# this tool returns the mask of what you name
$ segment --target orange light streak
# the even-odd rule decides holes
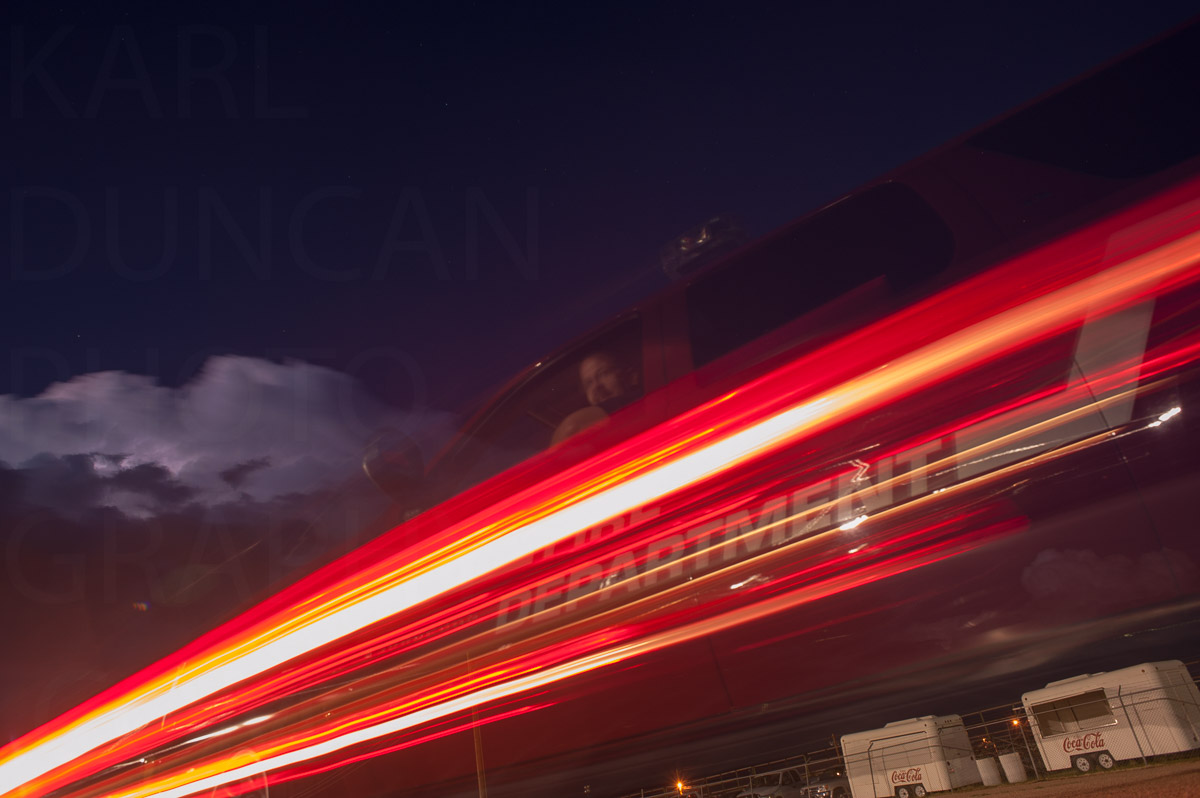
[[[482,673],[462,677],[437,689],[411,697],[402,703],[343,719],[310,733],[247,750],[180,772],[168,773],[135,788],[102,794],[106,798],[145,798],[152,796],[179,798],[336,753],[345,748],[399,732],[534,689],[547,687],[569,678],[778,613],[841,592],[954,557],[982,545],[985,539],[1009,533],[1024,525],[1013,522],[974,532],[969,538],[926,541],[923,548],[887,558],[845,574],[831,576],[766,599],[685,624],[658,630],[638,640],[618,640],[606,629],[557,645],[556,650],[569,653],[584,647],[585,655],[563,663],[547,662],[556,652],[540,651],[495,666]],[[1015,473],[1105,440],[1106,432],[948,488],[943,494],[931,494],[874,516],[878,523],[894,512],[911,512],[915,505],[944,500],[946,494],[1011,477]],[[695,592],[705,584],[723,581],[725,572],[712,573],[642,600],[665,604],[671,594]],[[760,560],[780,558],[785,552],[776,550],[739,564],[738,571],[762,569]],[[508,673],[524,674],[461,696],[461,691],[476,683],[493,682]],[[928,537],[936,528],[912,532],[892,542],[897,544]],[[637,607],[626,605],[605,614],[632,617],[641,615]],[[363,728],[364,723],[416,707],[422,709]],[[610,640],[618,643],[603,651],[586,652],[586,643],[603,644]],[[429,699],[459,693],[459,697],[433,705]],[[834,529],[805,540],[805,544],[836,533]]]
[[[0,761],[0,791],[34,795],[60,780],[37,782],[39,778],[95,749],[222,690],[368,626],[529,555],[581,530],[707,479],[896,396],[918,391],[970,366],[1064,327],[1101,307],[1113,312],[1168,286],[1196,279],[1200,234],[1193,233],[1122,264],[981,321],[897,359],[883,367],[848,380],[808,400],[706,443],[707,434],[693,434],[689,445],[676,442],[673,459],[664,459],[662,449],[629,459],[623,467],[600,474],[569,491],[474,529],[456,542],[396,571],[364,582],[351,579],[331,595],[316,596],[288,616],[264,622],[232,641],[95,709],[66,726],[12,745]],[[799,376],[787,366],[779,372],[785,385]],[[754,417],[748,409],[739,420]]]
[[[343,723],[314,735],[325,739],[305,745],[306,739],[297,740],[298,746],[272,756],[269,752],[283,746],[269,748],[265,757],[258,751],[244,751],[180,773],[168,774],[133,788],[104,794],[106,798],[180,798],[330,755],[349,747],[394,734],[480,706],[561,682],[579,675],[758,619],[826,596],[950,558],[980,544],[961,541],[945,542],[813,586],[663,631],[552,666],[529,665],[520,669],[533,672],[376,725],[333,734],[350,724]]]

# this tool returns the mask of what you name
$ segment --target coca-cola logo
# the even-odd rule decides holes
[[[893,770],[891,773],[891,781],[895,784],[903,784],[919,782],[922,776],[920,767],[913,767],[907,769]]]
[[[1063,749],[1067,754],[1078,752],[1093,750],[1097,750],[1105,747],[1105,743],[1101,732],[1094,732],[1074,737],[1065,738],[1062,743]]]

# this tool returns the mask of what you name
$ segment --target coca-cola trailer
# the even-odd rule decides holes
[[[1112,768],[1117,761],[1200,749],[1200,692],[1182,662],[1172,660],[1137,665],[1114,671],[1083,675],[1052,682],[1044,688],[1025,693],[1022,700],[1037,745],[1047,769],[1056,770],[1072,767],[1082,772]]]
[[[957,715],[935,716],[931,715],[889,723],[884,728],[844,735],[841,739],[848,777],[854,798],[883,798],[890,795],[899,798],[920,798],[930,792],[953,789],[982,781],[962,719]]]

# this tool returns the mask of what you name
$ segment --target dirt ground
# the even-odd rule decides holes
[[[1098,772],[1082,775],[1067,772],[1039,781],[959,790],[952,794],[972,798],[1080,798],[1084,796],[1102,798],[1200,798],[1200,760],[1189,759],[1176,762],[1154,763],[1147,767],[1138,766],[1121,768],[1110,772]]]

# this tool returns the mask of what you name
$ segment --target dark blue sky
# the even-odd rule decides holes
[[[664,241],[718,212],[734,213],[759,234],[1188,18],[1190,3],[1027,3],[983,8],[953,3],[760,6],[682,3],[514,7],[499,4],[391,5],[347,9],[315,4],[254,5],[253,10],[208,3],[182,11],[127,4],[69,9],[38,4],[10,11],[5,111],[10,168],[1,246],[10,278],[0,300],[0,329],[9,361],[0,374],[0,394],[36,395],[51,382],[98,370],[123,370],[182,385],[215,353],[307,360],[348,371],[400,407],[459,407],[543,352],[662,283],[654,259]]]
[[[662,244],[717,213],[732,213],[759,235],[1180,23],[1195,3],[829,4],[668,3],[619,5],[377,4],[368,8],[298,3],[239,5],[209,2],[181,10],[150,4],[7,3],[0,89],[5,168],[0,213],[0,358],[0,529],[7,571],[0,583],[0,637],[21,656],[0,658],[0,742],[52,717],[380,529],[370,524],[383,501],[357,469],[363,443],[376,424],[404,423],[444,439],[459,412],[522,366],[666,282],[655,260]]]

